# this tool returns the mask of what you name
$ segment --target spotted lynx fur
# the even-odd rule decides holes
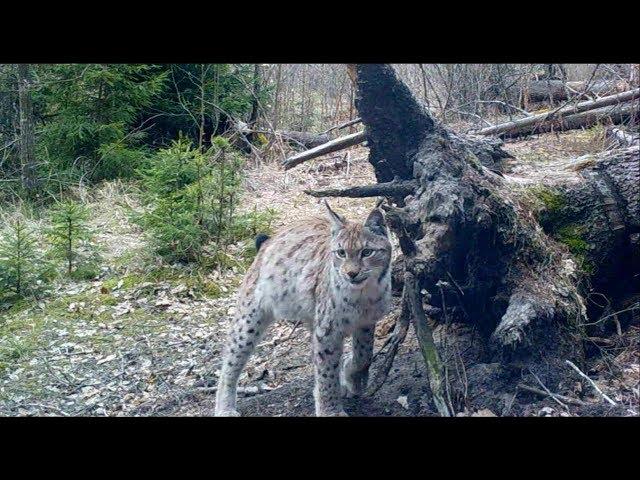
[[[301,320],[310,328],[315,382],[314,395],[316,416],[345,416],[341,397],[361,395],[367,386],[369,365],[371,361],[375,323],[388,312],[391,302],[390,265],[392,251],[383,215],[378,208],[371,212],[364,224],[348,221],[337,214],[326,203],[328,218],[314,218],[284,229],[271,238],[257,238],[258,253],[239,290],[237,312],[224,347],[221,372],[218,384],[215,414],[219,416],[238,416],[236,409],[236,393],[238,379],[251,354],[270,323],[275,319],[284,319],[294,322]],[[343,363],[342,355],[344,339],[351,335],[352,353]]]

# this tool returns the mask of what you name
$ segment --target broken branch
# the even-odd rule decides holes
[[[605,394],[602,391],[595,383],[595,382],[578,368],[575,364],[568,360],[564,361],[582,377],[587,380],[594,389],[608,402],[613,406],[617,406],[617,403],[615,402]]]
[[[328,142],[311,149],[292,156],[282,162],[284,169],[287,170],[296,166],[304,162],[323,155],[344,149],[357,144],[364,142],[366,138],[364,131],[355,133]]]
[[[417,185],[416,181],[408,180],[410,181],[395,181],[370,185],[360,186],[343,189],[332,189],[315,191],[311,190],[306,190],[303,192],[316,198],[327,197],[341,197],[360,198],[381,196],[392,197],[404,197],[415,192]]]

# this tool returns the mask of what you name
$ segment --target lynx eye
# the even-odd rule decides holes
[[[346,256],[346,251],[344,249],[340,249],[336,251],[336,255],[340,258],[345,258]]]
[[[362,250],[361,254],[363,258],[369,257],[373,255],[374,251],[375,250],[367,248]]]

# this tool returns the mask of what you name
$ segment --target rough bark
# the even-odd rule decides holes
[[[365,125],[372,164],[379,182],[417,182],[416,192],[386,208],[389,223],[399,239],[405,270],[413,276],[430,310],[442,312],[434,317],[438,321],[466,323],[478,331],[485,345],[475,364],[498,363],[503,379],[519,380],[522,373],[533,372],[552,388],[567,374],[565,359],[580,362],[584,355],[582,338],[587,317],[586,302],[578,282],[589,276],[580,267],[582,262],[556,236],[582,217],[589,232],[583,241],[595,243],[593,255],[585,258],[595,263],[605,283],[615,290],[622,265],[611,260],[616,251],[629,251],[637,240],[638,150],[583,161],[576,167],[582,170],[566,185],[553,185],[558,191],[565,190],[567,212],[559,208],[553,221],[541,221],[517,193],[514,183],[484,167],[467,142],[435,122],[388,65],[359,65],[357,107]],[[601,229],[592,229],[593,222],[607,225]],[[572,200],[579,197],[583,199],[582,205]]]
[[[417,186],[417,182],[411,181],[395,181],[384,183],[354,187],[340,190],[336,189],[322,190],[318,191],[306,190],[304,192],[309,195],[320,198],[325,197],[341,197],[360,198],[381,196],[392,197],[401,199],[414,192]]]
[[[628,298],[640,291],[640,204],[640,158],[638,145],[583,158],[572,167],[576,174],[554,185],[547,186],[546,204],[539,214],[540,224],[549,235],[565,243],[581,266],[589,275],[590,290],[606,297],[606,302],[587,303],[590,318],[598,318],[608,312],[623,309]],[[607,328],[612,326],[602,323],[597,328]]]

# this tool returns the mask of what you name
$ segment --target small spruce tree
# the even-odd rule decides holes
[[[50,242],[52,246],[51,253],[53,257],[64,260],[66,272],[69,276],[75,276],[81,267],[93,264],[95,259],[87,258],[87,251],[94,253],[95,248],[91,243],[92,233],[88,225],[89,211],[87,206],[68,200],[58,204],[52,209],[51,220],[51,226],[47,233]],[[91,277],[94,270],[88,269],[86,272],[83,268],[81,277]],[[83,246],[85,251],[83,256]]]
[[[36,239],[33,233],[27,226],[23,218],[18,217],[7,223],[1,234],[0,241],[0,291],[4,292],[13,293],[21,297],[32,291],[42,266],[39,257],[36,246]]]

